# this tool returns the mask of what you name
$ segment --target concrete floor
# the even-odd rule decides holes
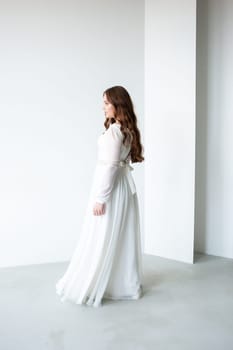
[[[118,301],[105,300],[101,308],[94,308],[83,305],[76,305],[69,302],[62,303],[55,293],[55,282],[66,269],[67,263],[35,265],[24,267],[4,268],[0,269],[0,288],[1,292],[0,305],[0,350],[99,350],[168,350],[190,350],[194,349],[205,350],[233,350],[233,260],[197,254],[195,260],[195,264],[191,265],[144,254],[143,261],[145,275],[144,284],[144,295],[140,300]]]

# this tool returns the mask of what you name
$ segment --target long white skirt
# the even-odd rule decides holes
[[[105,214],[98,216],[93,215],[94,197],[96,187],[101,178],[102,174],[101,166],[97,165],[95,170],[94,179],[80,235],[78,239],[76,248],[72,256],[65,274],[60,278],[56,284],[56,293],[61,297],[61,301],[69,300],[77,304],[84,304],[95,307],[102,306],[102,298],[119,300],[130,299],[139,299],[142,295],[142,279],[143,275],[142,268],[142,251],[140,227],[139,210],[137,193],[132,194],[126,177],[124,171],[119,172],[110,199],[106,204]]]

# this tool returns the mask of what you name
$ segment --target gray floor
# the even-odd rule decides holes
[[[233,350],[233,260],[197,254],[194,266],[148,255],[143,256],[143,262],[145,275],[144,284],[144,295],[140,300],[122,301],[116,301],[106,300],[100,308],[76,305],[69,302],[62,303],[55,293],[55,282],[65,270],[67,263],[46,264],[21,267],[0,269],[0,285],[1,289],[0,308],[1,325],[0,330],[0,350],[64,350],[126,350],[138,350],[147,349],[160,350],[175,349],[184,350],[200,349]]]

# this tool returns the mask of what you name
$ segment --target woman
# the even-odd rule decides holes
[[[140,133],[137,126],[137,120],[130,95],[123,86],[115,86],[104,91],[103,96],[105,119],[104,125],[106,130],[98,139],[98,159],[83,225],[76,247],[68,267],[64,275],[56,284],[56,293],[62,297],[61,301],[68,300],[77,304],[83,304],[96,307],[102,306],[102,299],[109,299],[122,300],[137,299],[142,296],[142,254],[138,200],[135,184],[131,172],[132,168],[128,162],[140,162],[144,160],[140,138]]]

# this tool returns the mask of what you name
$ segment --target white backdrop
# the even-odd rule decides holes
[[[197,113],[196,176],[194,180],[195,146],[195,39],[196,6],[195,0],[146,0],[109,2],[105,0],[96,2],[43,0],[39,2],[10,0],[0,3],[0,75],[0,267],[69,260],[78,236],[87,202],[96,156],[97,137],[103,131],[102,92],[108,87],[118,84],[127,87],[133,98],[145,149],[145,178],[143,164],[134,165],[133,175],[137,185],[141,211],[141,226],[146,253],[188,262],[193,262],[194,206],[194,185],[196,185],[195,212],[195,249],[201,252],[233,258],[232,211],[232,117],[232,73],[232,1],[198,0],[197,43]],[[145,129],[144,124],[144,98],[145,102]],[[146,188],[144,205],[144,179]]]
[[[71,255],[80,230],[86,205],[96,159],[97,137],[103,130],[104,115],[102,109],[102,94],[105,89],[114,85],[123,85],[128,89],[135,103],[135,108],[143,138],[144,85],[144,2],[128,0],[112,2],[105,0],[91,2],[64,0],[21,1],[10,0],[0,4],[0,41],[1,45],[0,66],[0,93],[1,97],[0,116],[0,241],[0,266],[10,266],[68,260]],[[143,164],[134,165],[133,175],[137,184],[139,198],[143,210]],[[144,213],[141,209],[142,222]]]
[[[146,0],[145,21],[145,145],[146,152],[145,175],[145,252],[151,254],[192,263],[193,257],[194,223],[195,145],[195,88],[196,48],[196,0]]]
[[[232,94],[233,88],[233,49],[232,45],[233,31],[233,0],[199,0],[198,4],[197,39],[197,151],[196,184],[195,237],[195,249],[200,252],[224,257],[233,258],[233,151],[233,139],[232,135],[233,125],[233,98]]]

